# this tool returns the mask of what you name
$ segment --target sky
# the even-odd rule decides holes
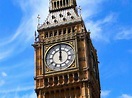
[[[77,0],[78,6],[81,6],[82,11],[81,12],[84,21],[87,29],[91,31],[91,38],[94,45],[97,50],[98,54],[98,58],[100,62],[99,65],[100,76],[101,86],[101,98],[132,98],[132,4],[131,0]],[[0,0],[0,98],[36,98],[36,95],[34,91],[34,79],[33,81],[34,73],[34,50],[31,45],[34,41],[34,33],[37,27],[37,19],[38,13],[41,17],[40,22],[43,23],[48,15],[49,0]]]

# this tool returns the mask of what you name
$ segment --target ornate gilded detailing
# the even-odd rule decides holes
[[[45,24],[43,24],[39,26],[38,25],[38,30],[46,29],[55,27],[65,25],[73,24],[77,23],[82,22],[82,18],[83,17],[79,16],[78,15],[75,11],[75,10],[71,8],[72,9],[63,10],[56,12],[49,13],[49,14],[45,22],[43,23]]]
[[[68,40],[73,39],[74,39],[74,36],[66,35],[61,35],[63,36],[52,37],[54,38],[50,37],[52,38],[46,38],[44,41],[45,44],[54,43],[58,42],[59,40],[59,42]]]
[[[66,37],[75,35],[75,26],[70,26],[66,27],[66,26],[61,28],[55,29],[54,29],[40,33],[39,40],[44,40],[50,38],[55,38],[56,40],[57,37],[61,38],[59,37],[65,36]]]
[[[57,29],[53,29],[48,31],[42,32],[40,32],[39,38],[38,42],[46,44],[53,43],[61,41],[67,41],[65,40],[75,39],[77,36],[78,40],[79,40],[83,39],[86,35],[87,38],[89,35],[89,33],[81,33],[82,31],[79,26],[80,25],[74,25],[72,26],[64,27]],[[76,30],[77,28],[77,32]]]

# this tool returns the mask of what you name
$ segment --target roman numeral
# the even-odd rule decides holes
[[[65,65],[68,66],[66,63],[65,61]]]
[[[52,62],[49,64],[52,65],[54,63]]]
[[[55,64],[55,68],[57,65],[58,64]]]
[[[68,53],[71,49],[72,51],[72,48],[67,51]]]
[[[70,54],[67,56],[73,56],[75,54]]]
[[[67,59],[67,60],[72,62],[72,60],[71,59]]]
[[[46,58],[46,60],[51,60],[53,58]]]

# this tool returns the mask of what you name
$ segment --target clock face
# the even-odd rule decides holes
[[[50,69],[58,71],[61,70],[63,70],[69,67],[73,62],[75,58],[75,54],[73,49],[70,45],[66,44],[58,44],[50,48],[46,54],[46,59],[45,57],[46,61],[46,64]]]

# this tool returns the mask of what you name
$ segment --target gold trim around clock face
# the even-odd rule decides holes
[[[75,50],[73,46],[69,43],[58,43],[56,44],[55,44],[48,48],[45,53],[44,58],[45,65],[50,69],[48,70],[59,71],[64,70],[71,66],[75,60]]]

